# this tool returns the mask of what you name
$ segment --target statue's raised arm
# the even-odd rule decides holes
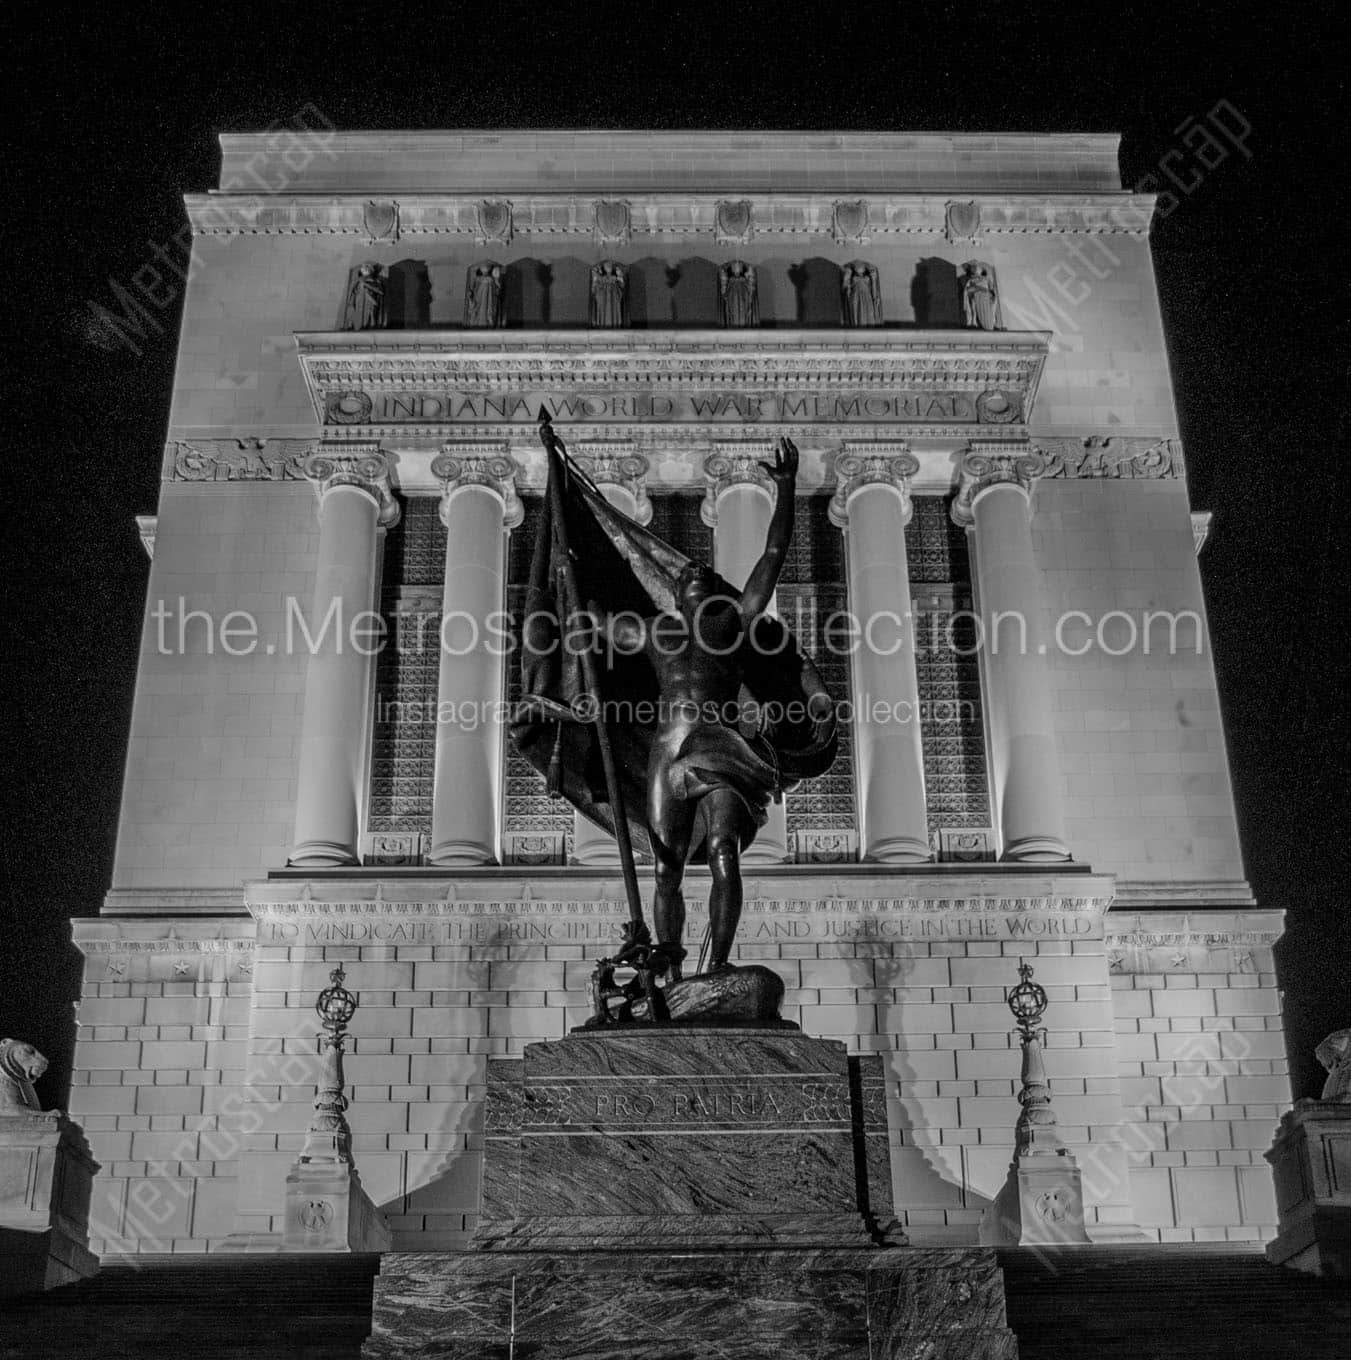
[[[773,481],[776,488],[776,503],[766,539],[765,550],[750,574],[741,595],[741,613],[744,624],[749,626],[752,621],[766,611],[776,588],[791,537],[793,525],[795,485],[799,462],[798,450],[790,438],[782,437],[774,447],[774,464],[763,462],[759,464]]]

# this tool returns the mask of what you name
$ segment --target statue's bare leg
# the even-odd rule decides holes
[[[696,808],[687,801],[672,797],[660,767],[650,770],[648,801],[648,821],[651,845],[655,862],[655,889],[653,903],[653,917],[657,943],[681,949],[686,913],[682,887],[684,872]],[[681,977],[680,954],[669,970],[672,981]]]
[[[705,798],[705,811],[709,829],[707,849],[707,859],[712,880],[709,905],[711,932],[710,968],[715,970],[727,967],[742,909],[743,893],[740,866],[741,833],[747,813],[740,799],[728,789],[717,789]]]

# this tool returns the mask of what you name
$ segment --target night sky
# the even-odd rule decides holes
[[[113,306],[109,280],[124,282],[184,225],[181,197],[216,182],[219,131],[262,131],[311,104],[340,129],[579,127],[1122,132],[1126,185],[1151,184],[1184,125],[1225,101],[1250,124],[1249,159],[1231,152],[1154,225],[1153,244],[1195,508],[1216,512],[1202,568],[1249,878],[1262,905],[1289,911],[1280,963],[1296,1095],[1316,1094],[1323,1078],[1311,1049],[1331,1029],[1351,1024],[1351,913],[1347,885],[1348,686],[1345,533],[1348,430],[1347,312],[1345,91],[1335,4],[1263,6],[1257,19],[1231,4],[1155,6],[806,5],[460,4],[377,6],[30,6],[6,74],[16,91],[8,194],[10,327],[20,369],[10,382],[3,465],[8,480],[4,745],[7,756],[0,1034],[31,1039],[54,1060],[39,1090],[47,1105],[65,1103],[79,969],[67,918],[95,914],[108,883],[147,569],[132,515],[155,511],[178,318],[137,355],[101,344],[87,301]]]

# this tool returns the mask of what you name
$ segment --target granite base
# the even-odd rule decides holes
[[[361,1353],[370,1360],[754,1360],[1017,1360],[1017,1342],[1006,1321],[1003,1282],[994,1253],[983,1249],[935,1250],[903,1248],[842,1251],[757,1250],[712,1252],[481,1252],[446,1254],[392,1253],[384,1256],[374,1292],[372,1332]]]
[[[522,1059],[489,1059],[487,1075],[484,1175],[476,1246],[498,1249],[718,1248],[781,1245],[816,1248],[857,1247],[905,1241],[894,1225],[883,1077],[878,1057],[850,1058],[843,1043],[811,1038],[795,1030],[652,1025],[600,1030],[527,1046]]]

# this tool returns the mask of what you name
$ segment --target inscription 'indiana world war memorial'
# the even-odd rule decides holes
[[[1122,190],[1113,136],[335,133],[289,149],[274,135],[222,136],[221,191],[187,198],[194,241],[157,515],[141,523],[152,564],[113,883],[99,918],[74,923],[86,964],[70,1119],[38,1114],[24,1094],[40,1057],[6,1049],[5,1139],[63,1151],[89,1204],[48,1231],[47,1278],[78,1276],[109,1256],[381,1251],[368,1356],[533,1354],[756,1355],[1015,1355],[994,1246],[1272,1242],[1279,1220],[1267,1150],[1290,1097],[1272,953],[1282,922],[1245,884],[1197,568],[1209,517],[1190,507],[1147,240],[1153,199]]]

